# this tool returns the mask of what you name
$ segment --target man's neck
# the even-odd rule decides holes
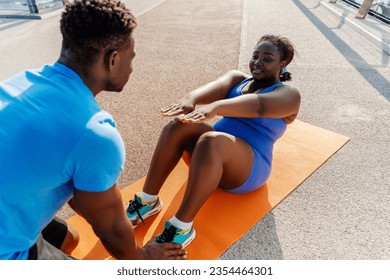
[[[75,60],[70,54],[69,56],[69,51],[61,51],[61,54],[57,62],[58,62],[66,66],[71,69],[78,74],[86,86],[90,89],[94,96],[96,96],[102,89],[99,82],[98,81],[102,79],[100,79],[95,75],[94,66],[88,66],[82,65]]]

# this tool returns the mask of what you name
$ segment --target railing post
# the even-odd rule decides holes
[[[361,5],[361,6],[358,11],[356,15],[355,14],[355,18],[362,19],[364,19],[368,13],[373,3],[373,0],[364,0],[364,1]]]
[[[30,13],[36,14],[39,13],[38,8],[36,4],[36,1],[34,0],[27,0],[27,2],[29,9]]]

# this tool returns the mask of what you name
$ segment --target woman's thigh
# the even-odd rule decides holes
[[[196,145],[196,151],[201,150],[197,147],[204,146],[203,151],[211,156],[218,157],[224,167],[219,186],[225,189],[231,189],[236,188],[244,183],[248,177],[252,169],[254,154],[252,148],[248,143],[241,139],[227,133],[215,131],[211,131],[203,134],[199,139]]]
[[[178,146],[183,152],[183,159],[186,164],[189,165],[192,154],[196,144],[198,140],[203,134],[207,132],[214,131],[214,128],[210,125],[206,123],[181,123],[178,119],[174,119],[167,124],[164,129],[162,133],[162,137],[169,140],[170,144],[174,144]],[[165,135],[169,135],[169,138],[166,138]]]
[[[270,175],[271,171],[271,167],[267,161],[255,150],[253,150],[254,154],[254,158],[251,171],[245,182],[241,185],[236,188],[230,189],[226,190],[233,193],[245,193],[250,192],[256,190],[265,184]]]

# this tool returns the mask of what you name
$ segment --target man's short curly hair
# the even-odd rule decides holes
[[[63,48],[71,51],[79,63],[84,63],[88,65],[95,61],[96,56],[104,50],[116,49],[117,50],[129,45],[132,32],[137,25],[135,17],[125,6],[120,0],[75,0],[74,2],[70,2],[66,5],[60,21],[60,28],[63,38]]]

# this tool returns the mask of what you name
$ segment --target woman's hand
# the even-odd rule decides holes
[[[204,122],[210,120],[216,116],[217,114],[216,108],[217,108],[214,103],[212,103],[206,105],[191,112],[190,113],[178,116],[179,121],[183,122],[184,123],[197,123]]]
[[[162,109],[161,110],[161,114],[164,116],[176,116],[182,114],[186,114],[192,112],[195,108],[195,102],[189,98],[185,97],[176,102]]]

